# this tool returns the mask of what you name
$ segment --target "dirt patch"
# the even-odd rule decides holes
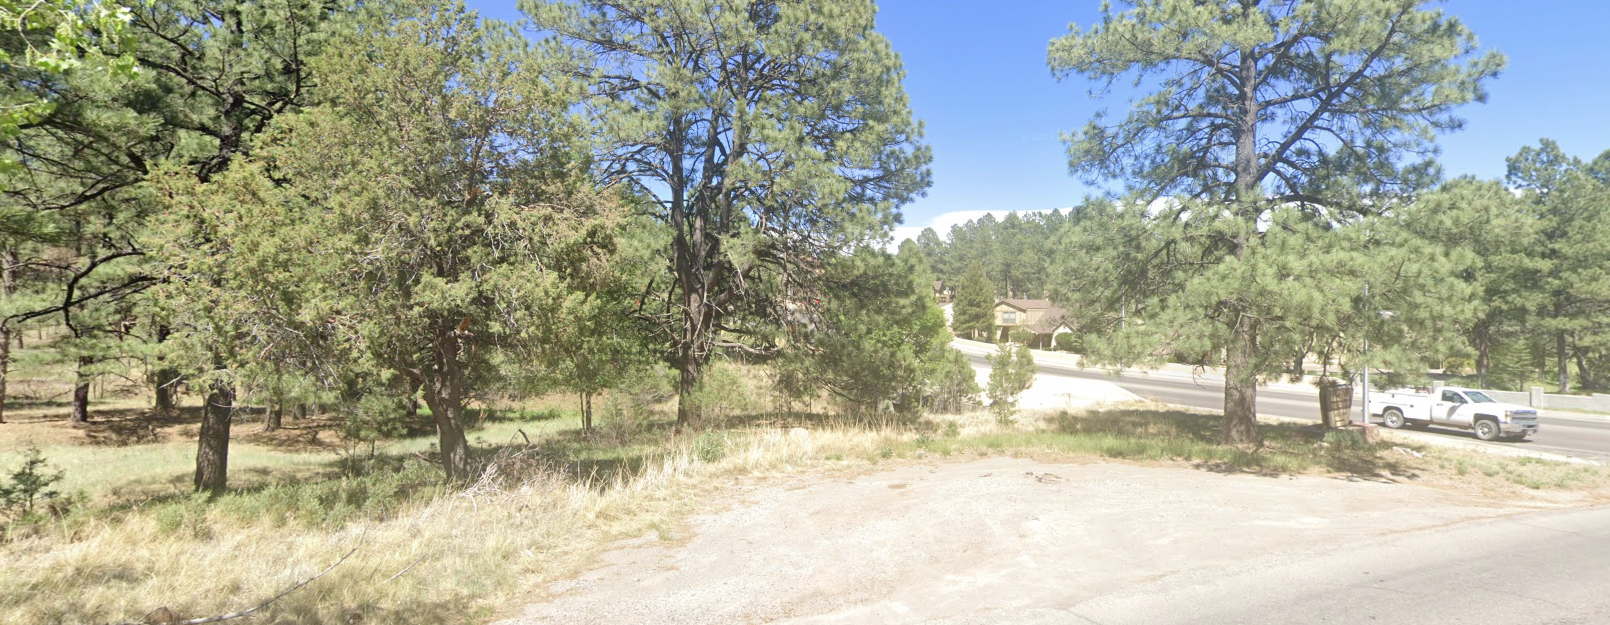
[[[547,585],[551,600],[531,606],[504,624],[645,622],[672,623],[795,622],[986,622],[991,611],[1067,607],[1134,582],[1204,567],[1227,566],[1267,555],[1330,551],[1381,536],[1525,510],[1510,502],[1464,496],[1418,485],[1311,477],[1272,477],[1114,464],[1049,464],[1026,459],[994,458],[972,462],[909,466],[843,480],[803,480],[754,488],[728,511],[692,519],[686,536],[645,536],[603,556],[601,567],[577,578]]]

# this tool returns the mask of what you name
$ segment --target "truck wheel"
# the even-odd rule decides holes
[[[1406,421],[1404,415],[1398,408],[1393,407],[1386,409],[1383,413],[1383,425],[1392,429],[1399,429],[1405,426]]]
[[[1476,437],[1481,440],[1486,441],[1494,441],[1499,439],[1502,435],[1502,430],[1497,421],[1490,419],[1480,419],[1475,422],[1474,427]]]

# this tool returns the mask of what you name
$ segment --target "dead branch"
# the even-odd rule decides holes
[[[249,616],[259,611],[315,581],[332,571],[343,563],[360,549],[362,545],[361,540],[359,545],[355,546],[334,563],[316,575],[295,584],[276,595],[261,603],[249,608],[235,612],[219,615],[180,621],[154,621],[147,618],[147,623],[151,625],[200,625],[237,619]],[[118,625],[142,625],[137,623],[127,622]],[[167,612],[166,608],[159,608],[157,612]]]
[[[389,578],[381,583],[380,585],[384,585],[402,576],[425,559],[426,555],[422,555],[412,563]]]

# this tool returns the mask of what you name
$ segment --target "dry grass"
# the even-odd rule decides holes
[[[58,521],[13,534],[0,553],[0,623],[108,623],[135,619],[164,605],[188,617],[220,613],[249,605],[321,570],[355,548],[351,558],[314,584],[272,606],[258,623],[349,623],[355,613],[366,623],[475,623],[549,582],[579,572],[615,540],[645,536],[676,540],[685,516],[721,500],[713,495],[734,479],[832,471],[865,471],[882,463],[999,453],[1162,463],[1215,471],[1351,474],[1407,480],[1472,482],[1494,489],[1560,489],[1603,494],[1610,476],[1604,469],[1435,449],[1418,449],[1421,459],[1385,447],[1359,448],[1322,441],[1299,426],[1269,426],[1265,449],[1245,450],[1213,443],[1213,416],[1141,405],[1069,414],[1027,415],[1015,425],[1001,426],[987,413],[931,417],[920,421],[854,421],[797,415],[728,421],[724,429],[670,436],[664,420],[616,419],[591,438],[578,437],[572,417],[489,422],[471,435],[479,448],[499,450],[484,479],[468,491],[448,492],[436,485],[437,468],[412,454],[429,446],[429,438],[382,445],[374,459],[350,450],[290,453],[274,447],[239,446],[232,461],[238,491],[215,501],[189,497],[172,480],[189,472],[190,445],[177,442],[114,448],[52,447],[51,460],[85,474],[82,484],[100,484],[99,501]]]
[[[346,478],[331,469],[336,454],[289,454],[237,445],[231,475],[240,490],[213,501],[181,494],[192,450],[180,442],[98,450],[63,446],[48,450],[53,462],[88,474],[83,483],[105,480],[94,498],[117,503],[90,506],[52,523],[15,530],[0,552],[0,623],[108,623],[133,620],[163,605],[191,618],[245,607],[317,572],[356,547],[351,559],[311,586],[273,605],[264,623],[346,623],[355,612],[367,622],[462,623],[482,621],[515,592],[575,572],[612,540],[649,534],[668,537],[706,488],[731,476],[787,473],[834,462],[823,458],[852,456],[880,460],[879,452],[910,438],[907,432],[844,428],[818,431],[803,439],[779,430],[734,430],[663,441],[663,429],[645,429],[647,439],[628,446],[589,443],[564,430],[569,421],[493,423],[473,434],[483,448],[516,440],[473,489],[448,493],[436,486],[438,468],[411,455],[429,441],[411,440],[388,446],[370,473]],[[527,449],[521,429],[537,443]]]

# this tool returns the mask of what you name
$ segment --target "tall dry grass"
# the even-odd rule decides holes
[[[105,514],[73,517],[0,547],[0,623],[113,623],[136,620],[162,606],[188,618],[244,609],[322,570],[351,550],[351,557],[314,583],[265,609],[260,623],[465,623],[482,621],[512,596],[577,571],[611,541],[639,536],[676,537],[679,520],[696,507],[701,491],[732,476],[786,474],[822,466],[870,463],[884,459],[883,450],[911,442],[910,430],[824,427],[804,435],[781,430],[711,432],[665,443],[636,468],[601,479],[591,474],[575,476],[535,449],[510,453],[490,464],[480,483],[460,492],[431,493],[374,515],[349,514],[345,523],[311,525],[292,519],[250,515],[256,510],[284,511],[286,506],[262,505],[263,492],[209,502],[198,497]],[[431,471],[427,465],[401,471]]]
[[[869,469],[881,463],[921,457],[1017,454],[1180,462],[1210,470],[1325,472],[1377,466],[1386,457],[1393,468],[1512,486],[1537,479],[1525,487],[1604,488],[1610,473],[1525,460],[1468,457],[1470,453],[1426,448],[1423,458],[1392,454],[1391,448],[1339,449],[1305,437],[1294,428],[1270,430],[1275,449],[1255,452],[1217,445],[1209,439],[1212,417],[1142,406],[1093,411],[1090,415],[1029,414],[1014,425],[1000,425],[987,413],[932,417],[915,422],[831,420],[814,422],[808,427],[741,425],[669,437],[667,430],[627,424],[603,445],[566,437],[557,424],[505,424],[483,430],[483,438],[502,440],[521,428],[540,435],[535,446],[507,446],[475,486],[458,492],[433,486],[436,467],[415,459],[380,464],[369,475],[270,485],[213,501],[168,497],[70,517],[0,546],[0,623],[112,623],[135,620],[161,606],[190,618],[245,608],[323,570],[351,551],[351,558],[312,584],[265,609],[255,623],[482,623],[503,607],[540,598],[546,583],[577,573],[613,542],[625,538],[679,539],[688,515],[720,504],[720,487],[736,479]]]

